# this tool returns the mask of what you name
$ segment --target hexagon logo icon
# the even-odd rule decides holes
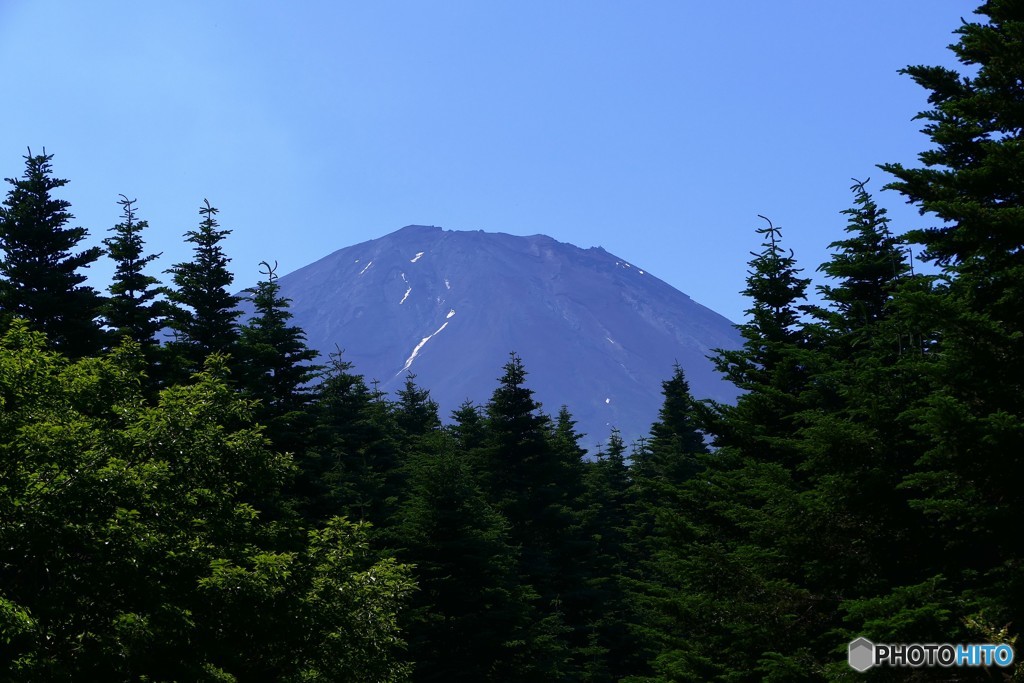
[[[874,644],[870,641],[863,637],[860,637],[850,643],[848,647],[848,664],[855,670],[862,673],[874,665]]]

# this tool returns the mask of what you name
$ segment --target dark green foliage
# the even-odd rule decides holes
[[[156,345],[156,334],[163,325],[161,308],[155,300],[158,295],[159,279],[145,274],[145,268],[161,254],[142,255],[144,244],[141,233],[148,227],[148,221],[136,219],[134,201],[121,194],[122,199],[118,202],[123,212],[122,222],[110,229],[115,235],[103,240],[108,257],[116,263],[112,283],[108,289],[111,295],[104,305],[103,310],[105,323],[112,329],[115,339],[130,338],[144,348]]]
[[[410,465],[409,494],[399,511],[393,537],[400,558],[413,564],[419,588],[407,620],[411,659],[417,663],[413,679],[421,681],[493,681],[522,680],[521,672],[526,666],[529,589],[518,584],[516,573],[517,550],[508,542],[508,523],[485,501],[466,458],[451,439],[435,434],[429,454],[418,454]]]
[[[104,322],[111,332],[110,337],[115,344],[126,338],[138,344],[147,361],[149,375],[154,379],[161,378],[165,370],[162,364],[164,357],[157,336],[166,323],[167,303],[156,298],[160,295],[159,280],[145,273],[146,268],[159,254],[143,255],[144,244],[142,233],[148,226],[148,222],[137,220],[133,201],[121,194],[122,221],[109,230],[115,235],[104,239],[108,257],[116,263],[112,283],[108,288],[110,295],[104,302],[101,310]]]
[[[617,429],[612,431],[607,445],[593,461],[587,463],[585,476],[587,509],[591,518],[588,525],[600,535],[598,541],[600,554],[610,563],[611,570],[601,576],[612,576],[622,572],[627,563],[627,554],[625,546],[630,519],[628,511],[633,499],[630,487],[631,472],[625,457],[626,447]]]
[[[311,520],[324,519],[340,514],[381,526],[390,519],[398,503],[403,477],[399,435],[391,404],[381,392],[369,389],[361,376],[351,374],[351,364],[336,353],[331,355],[328,365],[315,391],[311,408],[314,424],[307,451],[303,456],[308,492],[307,507]]]
[[[522,547],[518,569],[521,582],[535,589],[534,623],[531,635],[533,676],[554,679],[581,675],[584,658],[590,654],[587,634],[591,599],[582,565],[594,552],[582,523],[583,468],[582,454],[569,412],[563,411],[555,425],[543,412],[525,383],[526,373],[520,358],[513,353],[486,408],[485,437],[480,460],[482,479],[492,504],[509,521],[511,542]]]
[[[402,390],[398,391],[398,400],[395,407],[395,416],[398,426],[407,437],[423,437],[441,427],[437,403],[430,398],[429,390],[418,387],[415,383],[415,374],[409,372]]]
[[[855,181],[851,189],[854,193],[855,206],[842,212],[849,218],[845,231],[851,235],[846,239],[834,241],[828,246],[837,251],[818,270],[838,283],[834,285],[825,285],[818,288],[823,298],[832,306],[832,311],[817,308],[815,312],[824,317],[837,333],[851,335],[856,331],[869,332],[872,324],[882,319],[899,283],[911,271],[902,244],[890,231],[885,208],[879,208],[865,187],[866,182]],[[850,341],[852,346],[864,340],[855,335]]]
[[[267,434],[279,448],[293,452],[299,448],[309,427],[309,414],[306,409],[310,400],[309,384],[320,368],[312,364],[318,354],[306,346],[304,331],[288,323],[293,316],[288,310],[289,301],[280,296],[275,269],[264,262],[266,279],[248,291],[254,308],[254,314],[241,329],[237,353],[241,361],[240,380],[246,394],[260,402],[255,411],[258,420],[267,427]]]
[[[600,658],[592,657],[587,662],[600,665],[589,670],[589,680],[618,680],[624,675],[645,669],[644,648],[628,627],[638,621],[628,597],[625,578],[634,560],[627,543],[631,512],[635,511],[635,500],[630,485],[630,474],[625,455],[626,448],[618,431],[613,429],[606,447],[594,460],[586,463],[585,480],[586,490],[583,497],[584,527],[593,543],[593,559],[588,562],[589,568],[587,583],[592,592],[591,603],[596,609],[589,617],[589,634],[592,648],[600,648]]]
[[[693,458],[698,454],[707,452],[703,434],[700,430],[696,405],[681,367],[676,363],[671,378],[662,383],[663,402],[657,420],[651,427],[651,437],[633,457],[633,476],[662,481],[675,485],[690,479],[698,471]]]
[[[496,389],[486,407],[486,468],[484,482],[499,511],[508,518],[513,527],[514,538],[531,546],[537,551],[535,533],[543,533],[545,527],[536,521],[537,516],[552,512],[562,494],[554,487],[563,464],[551,447],[549,440],[550,418],[540,412],[540,404],[533,399],[533,392],[525,385],[526,371],[519,356],[512,354]],[[541,557],[525,561],[542,563]],[[537,566],[538,574],[547,574]]]
[[[801,277],[792,251],[787,252],[781,245],[781,229],[762,216],[767,223],[767,227],[755,229],[765,239],[761,253],[752,253],[746,288],[741,292],[751,299],[751,307],[746,311],[750,321],[738,326],[745,341],[742,350],[720,352],[715,360],[721,372],[737,386],[749,390],[760,387],[769,387],[781,391],[790,391],[799,384],[798,368],[787,367],[791,348],[801,343],[803,332],[800,324],[801,310],[799,302],[806,299],[805,290],[811,280]]]
[[[881,600],[892,604],[888,591],[931,580],[937,548],[931,547],[927,519],[911,508],[908,493],[900,486],[922,452],[920,436],[909,428],[904,415],[930,390],[930,361],[918,351],[928,337],[908,313],[906,300],[929,291],[931,278],[911,275],[904,251],[888,231],[887,221],[861,183],[854,184],[855,206],[847,211],[850,238],[832,243],[836,253],[820,269],[836,283],[820,289],[830,308],[815,310],[821,339],[816,374],[808,392],[807,407],[800,415],[801,478],[808,483],[800,498],[807,510],[807,533],[816,540],[803,551],[802,583],[813,596],[820,630],[840,628],[835,611],[861,615]],[[887,614],[891,624],[903,623],[906,635],[922,638],[926,633],[917,627],[924,607],[920,604]],[[847,618],[849,640],[862,634],[881,639],[882,629]],[[819,657],[824,658],[836,636],[819,643]]]
[[[750,265],[742,349],[717,353],[717,367],[744,392],[733,407],[694,400],[679,366],[662,385],[664,402],[649,435],[631,450],[614,431],[604,451],[588,461],[567,406],[552,420],[533,397],[522,361],[513,353],[487,406],[464,403],[443,427],[431,395],[410,376],[392,401],[335,355],[307,394],[312,356],[290,319],[272,268],[252,293],[256,314],[240,333],[214,209],[206,203],[201,229],[188,233],[197,257],[173,268],[177,369],[155,393],[145,381],[145,350],[159,321],[132,201],[107,244],[118,266],[106,319],[123,343],[104,355],[68,360],[98,350],[60,326],[73,308],[92,326],[96,299],[82,295],[77,269],[96,259],[94,251],[71,255],[84,230],[65,230],[67,203],[50,199],[49,156],[34,157],[0,213],[5,258],[1,294],[10,329],[0,345],[0,674],[3,680],[564,681],[606,682],[852,680],[844,646],[858,635],[880,642],[1017,642],[1024,617],[1024,450],[1024,207],[1019,184],[1024,175],[1024,0],[992,0],[978,10],[989,21],[962,25],[955,50],[970,75],[922,66],[905,71],[931,92],[921,169],[890,165],[894,188],[936,223],[898,238],[863,182],[855,182],[844,237],[832,242],[819,306],[805,303],[807,281],[770,221]],[[871,680],[1019,679],[1016,671],[875,669]],[[61,265],[42,285],[53,296],[20,301],[16,273],[40,273],[17,239]],[[915,276],[904,248],[919,243],[938,273]],[[224,351],[240,359],[228,385]]]
[[[485,429],[484,418],[479,407],[467,400],[457,409],[453,411],[451,416],[453,423],[449,429],[451,433],[462,449],[468,453],[472,453],[483,447],[485,440]]]
[[[1018,528],[1024,512],[1024,327],[1024,203],[1020,181],[1024,170],[1021,81],[1024,76],[1024,5],[1018,0],[991,0],[976,11],[987,20],[964,23],[956,32],[960,38],[951,48],[965,68],[966,76],[944,67],[911,66],[903,71],[928,91],[931,108],[919,115],[932,145],[918,156],[923,167],[910,169],[896,163],[883,167],[897,177],[892,186],[937,224],[910,233],[907,238],[924,246],[923,257],[941,268],[940,286],[925,302],[939,342],[926,350],[935,360],[934,374],[939,386],[912,416],[913,426],[929,443],[916,471],[906,478],[917,507],[938,524],[933,538],[945,547],[941,569],[966,609],[982,610],[996,624],[1010,623],[1018,633],[1024,620],[1024,542]]]
[[[794,255],[781,246],[781,230],[765,219],[769,226],[756,230],[765,239],[761,253],[752,253],[746,288],[742,293],[750,297],[749,320],[738,327],[745,341],[740,350],[719,350],[713,360],[721,373],[738,387],[747,391],[738,400],[736,406],[719,405],[705,412],[704,419],[714,436],[713,443],[719,447],[735,446],[757,452],[758,459],[770,459],[792,467],[797,458],[788,442],[796,427],[792,417],[800,408],[800,394],[805,388],[815,358],[808,353],[809,338],[801,317],[808,279],[800,278]]]
[[[66,185],[68,181],[52,177],[51,154],[32,155],[30,150],[25,159],[25,173],[21,179],[6,178],[11,187],[0,209],[0,250],[4,251],[0,264],[0,315],[8,325],[14,316],[27,320],[33,328],[44,333],[52,347],[74,358],[98,352],[103,343],[101,331],[97,321],[101,300],[94,288],[84,285],[87,276],[81,272],[100,257],[102,250],[96,246],[74,252],[87,235],[86,229],[65,227],[74,217],[68,212],[70,202],[52,197],[52,192]]]
[[[658,421],[651,426],[652,438],[638,444],[633,453],[629,476],[629,488],[621,495],[628,519],[623,541],[629,554],[620,571],[629,597],[628,606],[629,640],[634,646],[634,651],[625,653],[631,664],[629,674],[649,673],[659,654],[683,647],[688,629],[682,631],[675,602],[691,590],[685,575],[680,575],[677,564],[692,552],[687,543],[672,533],[678,524],[694,524],[694,509],[686,503],[684,488],[703,469],[696,457],[707,450],[695,420],[695,404],[681,368],[676,364],[671,378],[662,383],[663,402]],[[613,441],[614,453],[621,450],[621,445]]]
[[[202,217],[199,229],[186,232],[186,241],[194,245],[193,261],[177,263],[166,271],[172,275],[173,287],[165,290],[171,305],[169,323],[176,337],[169,345],[178,366],[186,373],[195,371],[211,353],[233,353],[239,336],[237,320],[241,313],[238,306],[241,299],[229,292],[233,277],[227,266],[230,260],[225,254],[221,243],[232,231],[219,229],[215,217],[218,211],[206,199],[199,212]]]

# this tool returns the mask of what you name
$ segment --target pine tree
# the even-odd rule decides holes
[[[101,300],[94,288],[83,285],[87,276],[80,272],[98,259],[103,251],[98,247],[90,247],[78,252],[74,251],[87,236],[86,228],[65,226],[74,218],[68,211],[70,202],[52,197],[52,192],[66,185],[68,181],[52,177],[51,154],[33,155],[29,149],[24,176],[19,179],[6,178],[12,187],[0,208],[0,248],[4,253],[0,263],[0,314],[9,322],[12,317],[24,318],[36,329],[44,333],[53,347],[72,357],[80,357],[98,352],[102,346],[102,332],[97,322]]]
[[[930,289],[931,277],[913,275],[900,239],[891,234],[885,210],[878,207],[861,181],[853,184],[854,206],[846,210],[848,238],[831,243],[834,254],[819,268],[830,280],[818,288],[828,308],[812,307],[815,362],[803,397],[804,409],[796,416],[800,504],[792,506],[783,537],[789,539],[786,554],[801,561],[790,577],[808,596],[803,622],[808,626],[805,646],[821,666],[834,666],[834,644],[838,633],[894,641],[936,640],[947,623],[935,618],[945,597],[936,592],[930,606],[920,602],[897,609],[898,596],[924,596],[933,579],[935,551],[924,531],[928,521],[909,504],[910,494],[901,484],[923,451],[921,435],[909,428],[906,413],[931,388],[929,360],[918,352],[920,342],[927,339],[907,305]]]
[[[525,386],[526,371],[520,358],[513,353],[486,408],[488,441],[485,483],[499,511],[508,518],[518,539],[525,541],[536,515],[550,506],[558,495],[551,483],[556,480],[560,464],[549,446],[548,435],[550,418],[540,412],[540,404],[534,400],[532,390]]]
[[[671,378],[662,383],[663,402],[656,422],[651,425],[650,438],[645,443],[645,448],[639,450],[632,464],[633,476],[662,481],[674,486],[691,478],[698,469],[694,461],[695,455],[708,452],[700,426],[696,402],[693,398],[682,368],[676,363]]]
[[[207,356],[213,353],[233,353],[239,334],[237,320],[241,313],[238,307],[241,298],[228,292],[234,278],[228,268],[230,260],[225,254],[221,243],[232,231],[219,229],[215,217],[218,211],[206,199],[199,212],[202,217],[199,229],[188,231],[186,241],[194,245],[194,257],[192,261],[175,264],[167,272],[172,275],[173,287],[165,291],[171,304],[169,323],[176,337],[170,345],[181,369],[186,374],[198,370]]]
[[[143,255],[144,242],[141,234],[148,226],[148,221],[136,219],[134,201],[121,194],[122,221],[109,230],[115,234],[103,240],[108,255],[116,264],[112,283],[108,289],[110,296],[104,303],[102,310],[105,323],[111,330],[115,340],[129,338],[139,344],[151,365],[155,363],[158,352],[157,334],[165,325],[166,303],[156,300],[160,292],[158,279],[145,273],[145,268],[161,254]]]

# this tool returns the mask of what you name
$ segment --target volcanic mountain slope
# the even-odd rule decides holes
[[[342,249],[279,279],[283,296],[290,298],[295,323],[306,331],[309,345],[325,355],[339,347],[358,373],[380,382],[380,389],[389,393],[401,388],[408,373],[440,403],[443,418],[467,398],[482,404],[490,397],[512,350],[520,356],[528,373],[527,384],[548,413],[555,414],[561,404],[569,405],[588,448],[606,440],[613,425],[619,428],[627,442],[646,434],[660,407],[662,381],[670,376],[675,361],[682,366],[696,396],[732,402],[738,391],[718,376],[706,357],[714,348],[738,348],[742,339],[727,319],[704,307],[652,275],[598,247],[585,250],[542,235],[520,237],[497,233],[449,231],[436,227],[409,226],[383,237]]]

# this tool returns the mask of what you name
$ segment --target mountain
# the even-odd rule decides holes
[[[582,249],[542,235],[522,237],[499,233],[442,230],[438,227],[408,226],[386,236],[339,250],[279,279],[283,296],[290,298],[294,322],[306,331],[309,345],[326,355],[339,347],[358,373],[380,382],[380,389],[389,393],[401,387],[408,372],[440,403],[443,418],[467,398],[482,404],[490,397],[512,350],[520,356],[528,373],[527,384],[551,415],[563,404],[569,405],[588,448],[606,440],[612,426],[618,426],[627,442],[646,434],[660,407],[661,381],[669,377],[676,361],[683,367],[695,396],[734,401],[737,389],[720,379],[706,357],[714,348],[738,348],[742,340],[729,321],[640,268],[599,248]]]

